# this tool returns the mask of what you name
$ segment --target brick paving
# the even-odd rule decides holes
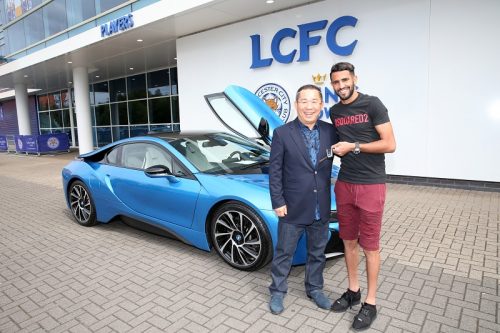
[[[229,267],[214,253],[204,252],[177,241],[132,229],[119,221],[90,228],[78,226],[73,220],[64,202],[60,170],[74,154],[41,157],[0,154],[0,332],[273,332],[347,332],[359,306],[341,315],[317,308],[305,295],[303,285],[304,266],[294,267],[289,278],[290,291],[285,300],[286,310],[281,316],[272,315],[267,310],[269,275],[269,265],[257,272],[241,272]],[[369,332],[500,332],[499,247],[500,193],[404,185],[389,184],[382,238],[382,265],[380,275],[378,301],[379,315]],[[327,261],[325,290],[332,299],[338,297],[348,285],[343,258]],[[365,271],[360,271],[362,290],[366,287]]]

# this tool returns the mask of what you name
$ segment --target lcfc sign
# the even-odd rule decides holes
[[[328,20],[323,20],[299,25],[297,30],[290,28],[285,28],[278,31],[272,39],[270,47],[272,58],[262,58],[261,54],[261,35],[257,34],[250,36],[252,43],[252,64],[250,68],[266,67],[271,65],[274,59],[280,63],[289,64],[296,58],[297,53],[297,49],[293,49],[289,53],[283,54],[280,48],[282,41],[288,38],[295,39],[298,32],[299,46],[297,62],[309,61],[310,54],[309,49],[311,46],[319,44],[321,37],[313,34],[315,32],[324,30],[328,24]],[[351,44],[343,46],[337,44],[336,38],[340,29],[344,27],[355,27],[358,19],[352,16],[342,16],[333,21],[328,28],[326,35],[326,43],[331,52],[337,55],[346,56],[352,54],[358,40],[355,40]]]
[[[101,37],[104,37],[109,36],[114,33],[116,33],[120,31],[124,31],[134,26],[133,16],[132,14],[128,14],[119,18],[106,23],[101,25]]]

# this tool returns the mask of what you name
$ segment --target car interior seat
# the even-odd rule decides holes
[[[197,168],[201,171],[205,171],[211,169],[212,167],[205,155],[204,155],[196,144],[188,141],[187,143],[186,141],[186,158]]]

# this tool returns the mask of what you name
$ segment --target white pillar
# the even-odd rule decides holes
[[[31,126],[29,110],[28,99],[27,86],[23,83],[16,83],[15,86],[15,98],[17,113],[18,124],[19,134],[22,135],[31,135]]]
[[[92,127],[89,94],[89,88],[87,68],[85,67],[77,67],[73,69],[73,77],[76,113],[77,121],[77,129],[79,145],[79,153],[82,154],[87,153],[93,150],[93,144]]]
[[[71,87],[68,87],[68,105],[69,109],[68,111],[70,120],[71,136],[71,147],[75,147],[76,145],[75,132],[75,121],[73,115],[73,101],[71,91]]]

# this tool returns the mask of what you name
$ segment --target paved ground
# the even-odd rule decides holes
[[[271,315],[267,310],[269,275],[269,266],[257,272],[240,272],[230,268],[214,253],[207,253],[172,240],[132,229],[119,222],[88,228],[77,226],[65,205],[61,188],[60,169],[73,155],[34,157],[0,154],[0,332],[242,332],[347,332],[358,307],[341,315],[318,309],[305,296],[303,288],[304,267],[294,267],[289,280],[291,289],[285,301],[286,311],[280,316]],[[390,184],[382,236],[382,263],[379,287],[379,315],[370,332],[500,332],[499,249],[500,193],[496,193]],[[327,292],[332,299],[338,297],[347,286],[343,259],[329,260],[325,272]]]

